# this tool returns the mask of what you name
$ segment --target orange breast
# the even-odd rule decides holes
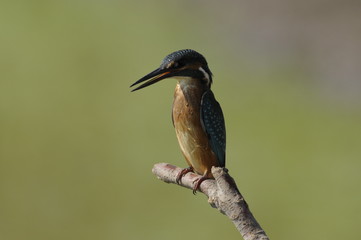
[[[211,149],[207,135],[203,129],[201,124],[200,111],[201,100],[203,92],[197,82],[192,79],[187,80],[181,80],[177,85],[175,90],[173,108],[172,117],[173,115],[173,121],[176,133],[181,150],[189,166],[192,166],[195,172],[201,175],[204,175],[208,177],[213,177],[211,173],[211,166],[217,166],[217,161],[216,156]],[[181,82],[183,81],[190,81],[188,82]]]

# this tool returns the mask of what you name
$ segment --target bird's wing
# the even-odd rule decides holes
[[[224,167],[225,165],[225,160],[226,138],[226,133],[223,113],[221,108],[219,104],[216,100],[211,90],[208,90],[203,94],[201,104],[201,122],[203,127],[209,138],[210,145],[212,150],[216,155],[219,163],[219,166]]]

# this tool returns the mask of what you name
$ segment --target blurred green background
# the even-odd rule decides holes
[[[195,196],[188,190],[161,182],[150,172],[154,163],[163,162],[186,166],[178,146],[170,116],[175,80],[168,80],[138,92],[130,93],[129,85],[157,67],[167,54],[183,48],[192,48],[205,55],[214,74],[213,90],[224,111],[227,129],[227,166],[258,220],[272,239],[360,239],[361,203],[361,46],[360,2],[354,1],[189,1],[120,1],[106,0],[24,1],[0,1],[0,240],[36,239],[240,239],[239,233],[228,219],[210,207],[202,193]]]

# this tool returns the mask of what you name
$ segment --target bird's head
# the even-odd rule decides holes
[[[131,91],[135,91],[153,84],[161,80],[169,78],[190,78],[195,81],[199,81],[203,84],[210,88],[212,81],[212,74],[208,66],[206,59],[202,55],[195,51],[190,49],[185,49],[174,52],[165,57],[162,62],[159,68],[148,74],[131,85],[132,87],[140,83],[145,82]]]

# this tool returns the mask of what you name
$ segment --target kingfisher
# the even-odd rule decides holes
[[[212,166],[221,167],[225,167],[226,133],[223,113],[219,103],[217,102],[211,89],[212,81],[212,73],[204,56],[193,50],[189,49],[185,49],[171,53],[164,58],[159,68],[146,75],[131,85],[130,87],[143,83],[132,90],[132,92],[151,85],[165,79],[173,78],[177,81],[172,109],[172,120],[181,151],[189,167],[183,169],[177,176],[176,181],[179,185],[183,176],[189,172],[194,172],[201,176],[194,181],[193,193],[195,194],[204,180],[213,178],[211,170]]]

